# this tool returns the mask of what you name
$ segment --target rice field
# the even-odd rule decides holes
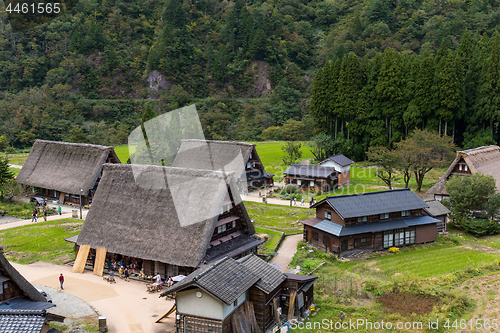
[[[445,246],[423,249],[390,255],[376,259],[372,259],[362,263],[353,265],[352,269],[361,268],[376,267],[380,274],[392,275],[397,274],[410,275],[425,278],[433,277],[458,271],[477,267],[500,260],[500,254],[476,250],[462,246],[449,245]]]

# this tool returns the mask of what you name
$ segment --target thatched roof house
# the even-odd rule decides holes
[[[140,165],[104,164],[103,175],[93,203],[77,240],[77,245],[90,245],[92,249],[105,248],[107,252],[144,260],[154,275],[158,269],[163,276],[188,273],[206,261],[212,261],[227,255],[237,257],[249,252],[253,252],[262,241],[251,236],[255,231],[242,202],[236,205],[234,197],[239,196],[232,181],[232,177],[216,171],[187,169]],[[154,262],[162,263],[160,269]]]
[[[208,140],[184,139],[171,166],[176,167],[189,168],[229,172],[234,173],[236,182],[242,187],[245,181],[248,188],[258,188],[262,186],[273,186],[273,174],[267,173],[258,155],[254,144],[239,142],[217,141]]]
[[[433,195],[435,199],[441,201],[443,197],[446,197],[450,195],[446,192],[446,181],[453,175],[457,175],[464,176],[479,173],[493,176],[496,182],[497,190],[500,190],[500,147],[493,145],[489,146],[485,146],[463,151],[457,151],[457,156],[450,166],[437,183],[428,190],[427,194]]]
[[[99,179],[101,175],[102,167],[103,163],[120,163],[113,147],[85,144],[81,144],[40,140],[35,140],[27,160],[16,178],[19,183],[25,186],[30,186],[35,188],[36,193],[62,201],[69,201],[78,202],[81,193],[84,198],[87,203],[87,197],[91,197],[96,188]],[[80,189],[84,190],[80,193]]]

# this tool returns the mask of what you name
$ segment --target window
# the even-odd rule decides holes
[[[310,187],[314,187],[315,185],[314,181],[312,179],[310,182]]]
[[[459,164],[459,171],[462,171],[462,164]]]
[[[467,171],[468,171],[468,166],[466,165],[464,165],[464,170]]]
[[[405,244],[414,244],[415,242],[415,230],[410,230],[405,232]]]
[[[251,164],[252,163],[248,162],[246,167],[247,169],[251,168]]]
[[[393,246],[393,236],[392,231],[389,231],[384,233],[384,248],[388,248]]]
[[[358,223],[365,222],[367,221],[367,216],[362,216],[364,217],[358,217],[357,220]]]
[[[401,214],[402,217],[407,217],[411,215],[411,212],[408,210],[404,211],[402,211]]]
[[[372,242],[372,239],[370,238],[361,238],[359,239],[355,239],[354,242],[355,247],[366,246],[370,246]]]
[[[221,233],[226,231],[226,224],[224,224],[220,226],[217,228],[217,233]]]
[[[382,213],[384,214],[380,214],[380,218],[381,220],[386,219],[390,218],[389,217],[389,213]]]
[[[235,228],[236,226],[236,221],[232,221],[234,222],[231,222],[231,228]]]
[[[400,246],[404,245],[405,241],[404,236],[405,238],[404,229],[396,229],[394,232],[394,246]]]
[[[301,180],[297,180],[297,185],[300,186],[301,184]]]
[[[324,218],[326,219],[331,220],[331,212],[326,210],[324,214]]]

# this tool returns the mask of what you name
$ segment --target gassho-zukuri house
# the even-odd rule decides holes
[[[242,174],[235,174],[236,178],[245,180],[248,189],[257,189],[263,186],[268,187],[274,186],[273,180],[274,174],[266,172],[265,168],[256,151],[256,145],[242,142],[235,142],[189,139],[185,139],[181,141],[181,145],[173,162],[172,167],[190,168],[208,170],[223,170],[226,172],[236,172]],[[237,184],[240,188],[242,184]]]
[[[158,273],[164,278],[181,274],[187,275],[201,265],[209,264],[226,256],[237,258],[256,252],[258,246],[264,241],[253,236],[255,230],[236,189],[232,176],[216,171],[142,165],[104,164],[101,181],[79,236],[67,240],[76,242],[78,254],[72,271],[82,273],[91,248],[96,251],[94,270],[94,274],[102,276],[104,262],[113,256],[119,256],[125,263],[134,262],[149,276]]]
[[[309,314],[314,298],[314,282],[318,277],[283,273],[255,255],[249,255],[237,260],[226,257],[215,263],[197,270],[161,294],[163,296],[176,292],[175,302],[176,314],[176,332],[205,332],[232,333],[267,332],[276,327],[280,323],[298,318],[306,318]]]
[[[82,144],[39,140],[35,140],[34,144],[26,161],[15,180],[25,187],[32,187],[33,194],[54,200],[58,200],[61,204],[66,203],[80,204],[80,194],[82,198],[82,204],[87,204],[91,201],[99,183],[104,163],[121,163],[112,147],[87,144]]]
[[[442,221],[425,214],[424,209],[430,206],[408,188],[351,195],[331,196],[313,205],[316,210],[316,218],[299,221],[304,224],[304,241],[314,246],[342,256],[363,252],[377,251],[393,247],[398,247],[435,241],[437,236],[437,224]]]
[[[432,195],[434,199],[441,201],[449,196],[446,190],[446,182],[452,175],[463,176],[468,176],[475,173],[480,173],[486,175],[491,175],[495,179],[497,191],[500,191],[500,147],[494,145],[490,145],[462,151],[457,151],[457,155],[455,159],[437,183],[428,190],[426,194]]]

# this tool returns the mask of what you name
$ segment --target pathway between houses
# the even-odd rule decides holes
[[[278,255],[273,258],[270,262],[280,265],[282,268],[279,270],[285,273],[296,273],[296,268],[287,268],[296,252],[298,243],[303,240],[303,234],[298,234],[296,235],[291,235],[286,237],[281,246],[278,252]]]

